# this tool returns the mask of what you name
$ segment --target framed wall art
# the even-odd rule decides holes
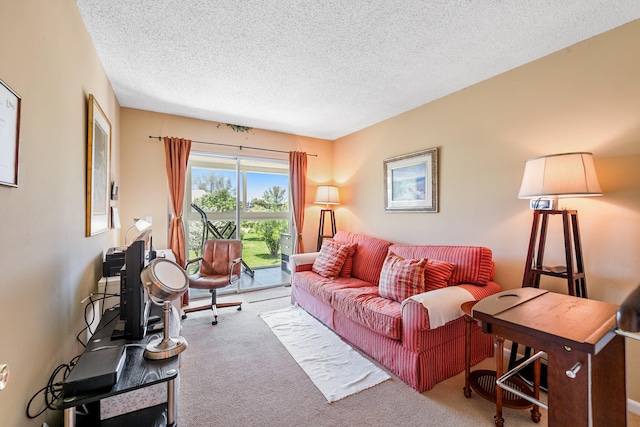
[[[438,148],[429,149],[384,160],[385,211],[392,212],[438,212]]]
[[[0,184],[16,187],[18,186],[19,146],[20,114],[21,110],[21,97],[4,82],[0,79]]]
[[[91,236],[108,230],[110,225],[109,217],[110,211],[110,180],[111,126],[109,121],[93,95],[90,93],[88,103],[88,127],[87,158],[86,199],[86,236]]]

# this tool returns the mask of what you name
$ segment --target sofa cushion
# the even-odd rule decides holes
[[[413,295],[421,293],[425,291],[425,271],[427,263],[427,259],[404,259],[391,252],[386,257],[381,271],[379,285],[379,293],[381,297],[388,298],[400,302]]]
[[[484,285],[492,279],[493,270],[492,251],[486,247],[470,246],[440,246],[430,245],[420,246],[398,245],[392,245],[389,250],[405,258],[425,258],[450,262],[455,264],[455,268],[451,276],[450,285],[456,285],[462,283],[470,283]]]
[[[333,308],[352,321],[364,326],[379,334],[394,340],[400,340],[402,336],[402,322],[401,305],[399,302],[384,298],[379,295],[377,286],[370,286],[366,287],[337,289],[333,294]]]
[[[342,231],[338,231],[333,239],[340,242],[351,243],[357,243],[357,249],[353,257],[353,266],[351,275],[362,280],[369,282],[374,285],[378,284],[381,270],[389,247],[393,244],[388,241],[364,235]]]
[[[429,259],[425,269],[425,291],[434,290],[448,286],[450,279],[455,268],[455,264],[449,262]]]
[[[325,278],[311,271],[303,271],[295,274],[292,279],[292,286],[303,288],[306,291],[322,301],[330,305],[332,304],[333,292],[340,289],[349,288],[369,287],[372,284],[353,277],[348,279],[342,278]]]
[[[321,249],[312,266],[312,271],[326,278],[332,278],[338,276],[343,266],[349,252],[349,247],[331,239],[327,239],[322,242]]]

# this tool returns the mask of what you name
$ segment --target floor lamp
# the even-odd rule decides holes
[[[332,205],[336,205],[340,204],[339,197],[338,187],[326,185],[322,185],[317,187],[314,203],[319,204],[323,204],[327,206],[327,208],[320,211],[320,218],[317,247],[317,251],[320,251],[323,239],[333,237],[336,233],[335,212],[329,207]],[[331,234],[325,234],[325,217],[328,213],[330,217]]]
[[[572,197],[601,196],[602,192],[597,178],[591,153],[577,152],[542,156],[526,160],[522,183],[517,197],[531,199],[530,206],[534,211],[534,215],[523,281],[523,287],[529,286],[538,287],[541,274],[568,279],[568,294],[586,298],[587,296],[577,213],[577,210],[558,210],[558,197]],[[561,215],[563,224],[566,263],[564,267],[547,267],[543,265],[547,228],[549,216]]]
[[[533,211],[533,221],[524,272],[522,287],[539,287],[541,276],[556,277],[567,281],[569,295],[587,298],[587,290],[577,212],[577,210],[558,209],[558,197],[602,196],[602,192],[596,175],[592,153],[576,152],[537,157],[527,160],[519,193],[517,198],[530,199],[530,207]],[[549,218],[557,215],[562,218],[565,252],[565,265],[550,267],[543,264]],[[510,369],[524,359],[529,357],[531,349],[527,347],[522,359],[516,360],[519,343],[513,342],[509,365]],[[541,381],[542,389],[546,388],[546,373],[543,368]],[[533,375],[529,372],[522,374],[530,377]]]

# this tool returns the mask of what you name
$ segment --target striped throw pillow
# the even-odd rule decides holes
[[[357,249],[358,243],[341,243],[348,247],[348,254],[343,266],[340,271],[339,277],[346,278],[350,278],[352,273],[353,263],[353,257]]]
[[[456,265],[450,262],[429,259],[426,266],[425,275],[425,292],[449,286],[449,282]]]
[[[321,249],[312,266],[312,271],[326,278],[335,278],[340,273],[349,252],[348,246],[334,241],[330,239],[325,239],[322,244]]]
[[[405,259],[390,251],[384,262],[380,276],[379,287],[379,296],[400,302],[413,295],[421,293],[425,291],[425,271],[428,259]]]

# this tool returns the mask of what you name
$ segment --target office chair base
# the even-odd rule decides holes
[[[233,307],[237,306],[237,311],[242,311],[242,302],[225,302],[223,303],[216,303],[215,305],[211,304],[198,307],[189,308],[185,308],[182,317],[183,320],[187,318],[187,313],[206,310],[212,310],[214,313],[214,320],[212,321],[212,325],[217,325],[218,322],[217,317],[217,309],[220,308]]]

